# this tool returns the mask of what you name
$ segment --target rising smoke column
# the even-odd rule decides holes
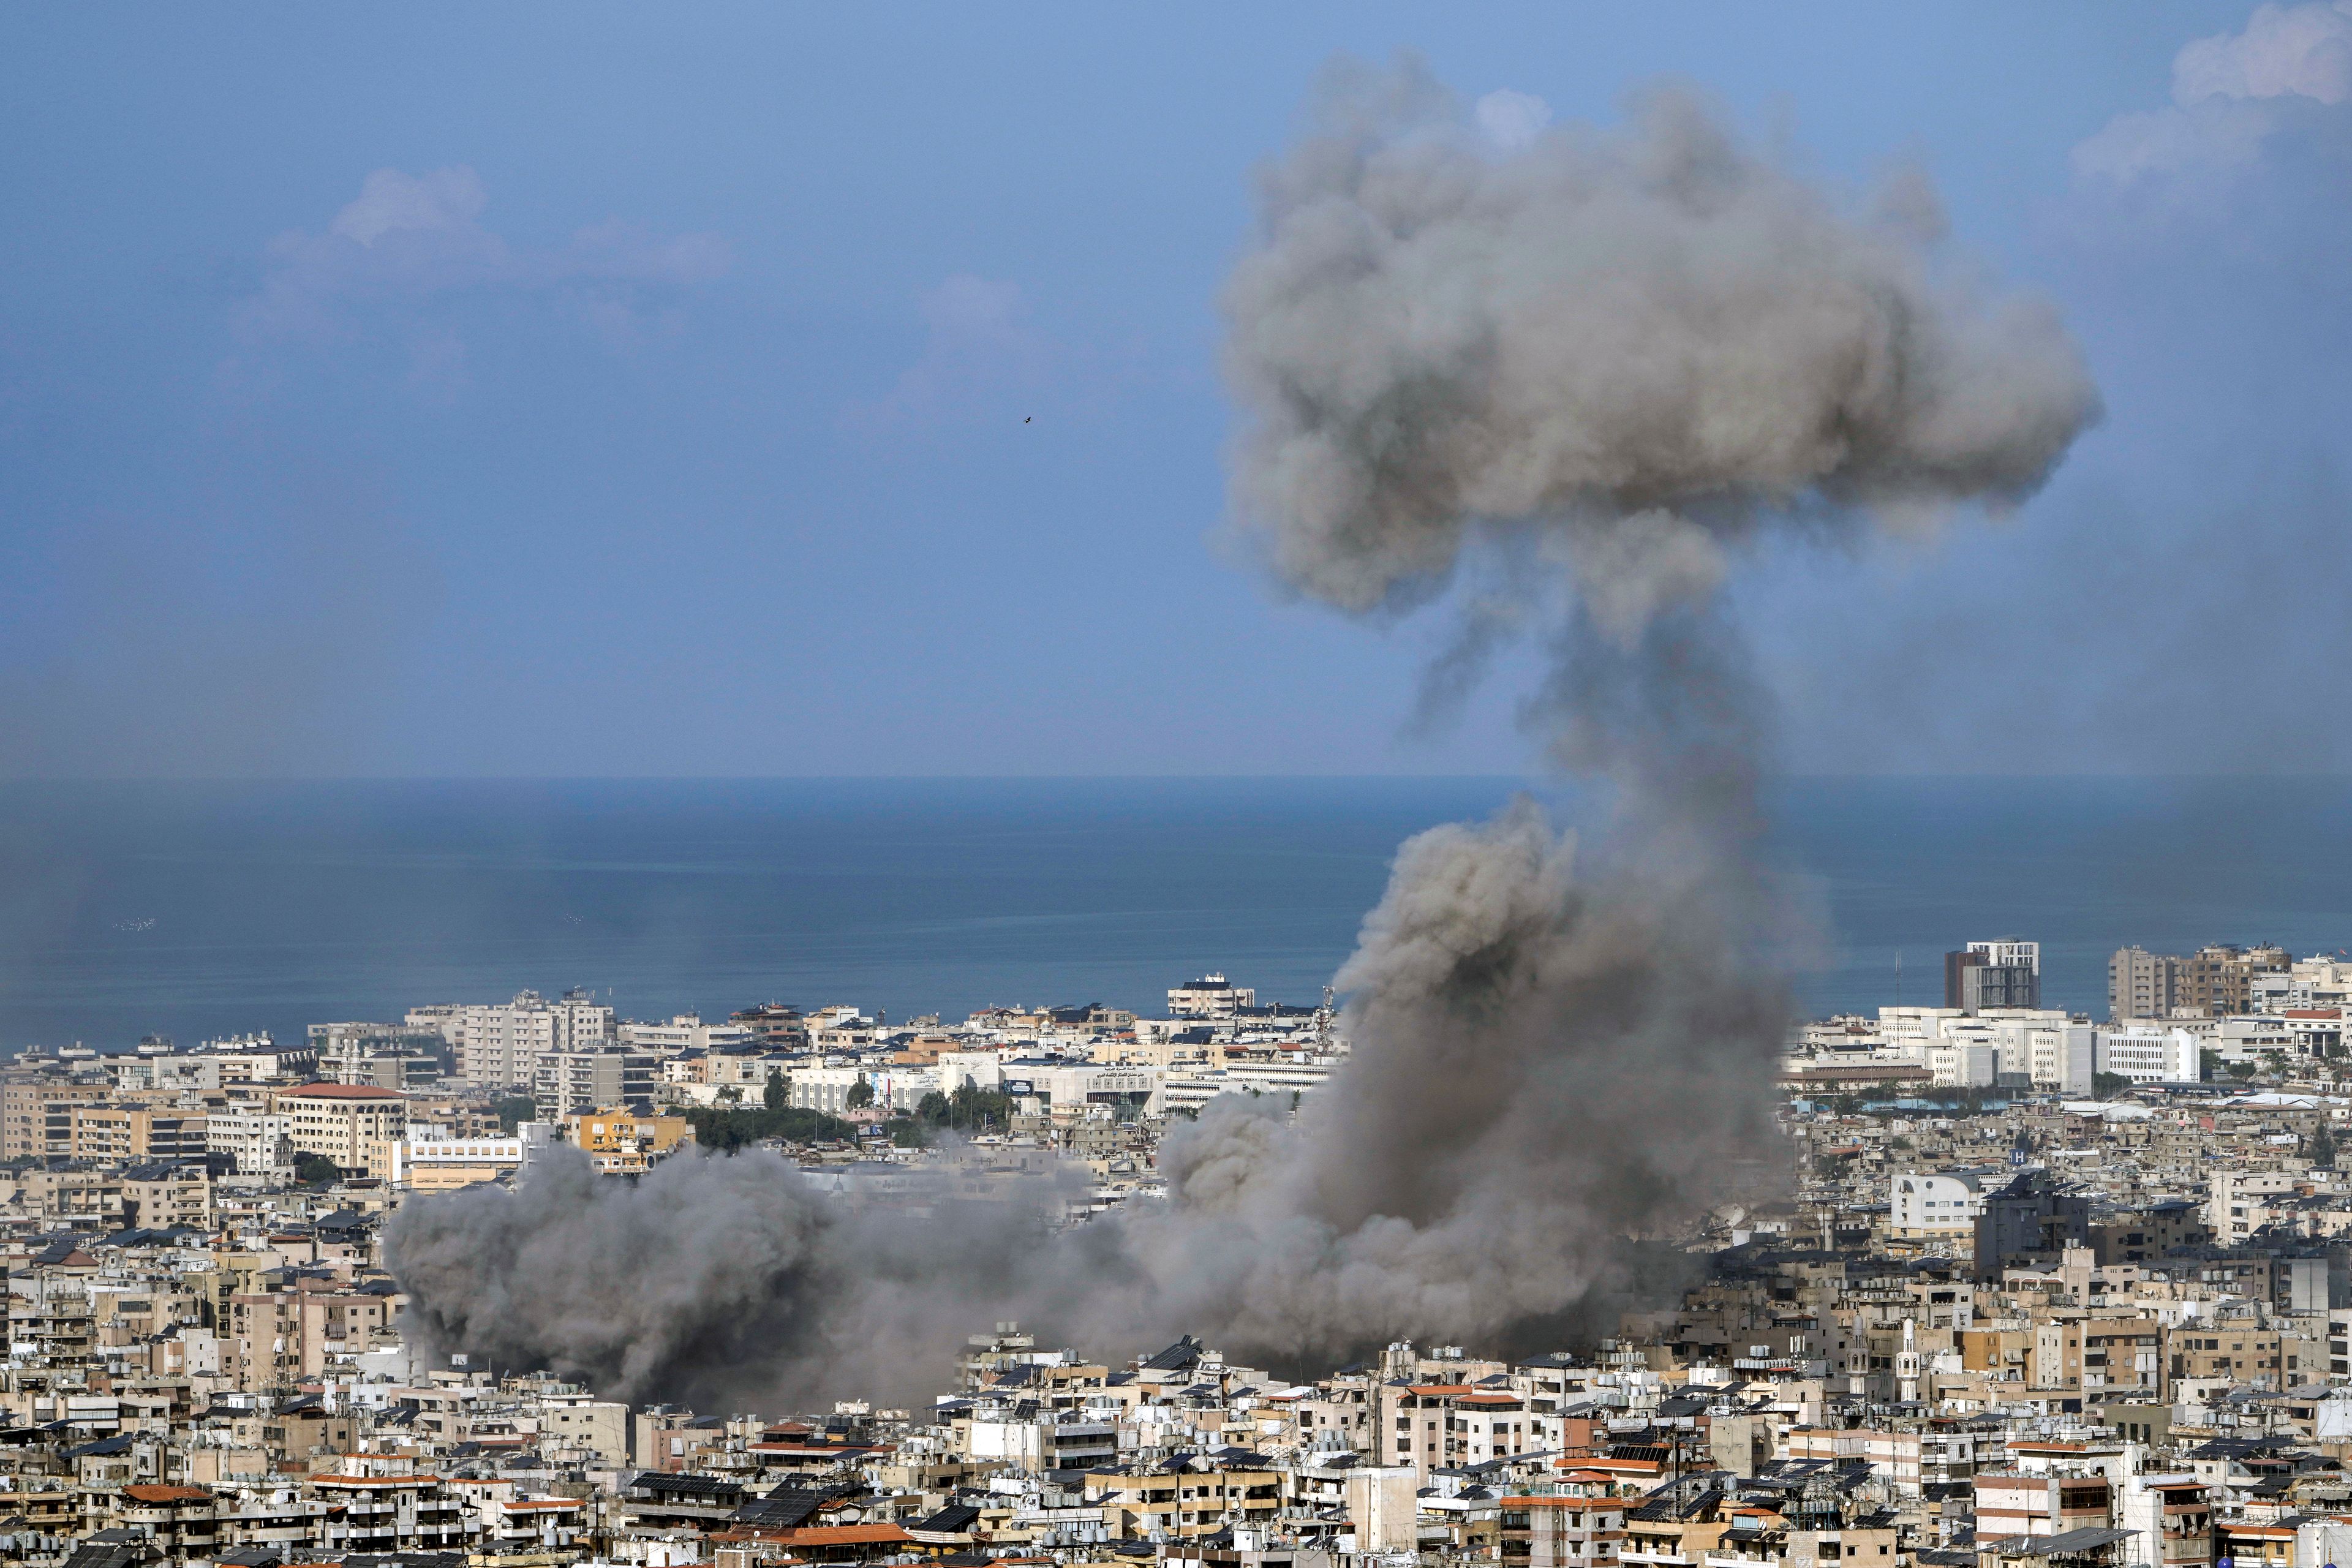
[[[1263,177],[1261,224],[1226,288],[1227,374],[1245,425],[1234,456],[1234,521],[1283,584],[1347,614],[1381,619],[1438,597],[1464,570],[1500,562],[1517,623],[1542,627],[1555,658],[1527,719],[1552,762],[1610,784],[1616,807],[1603,832],[1579,844],[1523,803],[1486,824],[1440,827],[1409,841],[1339,981],[1355,1060],[1293,1121],[1279,1101],[1222,1099],[1162,1144],[1168,1201],[1053,1236],[1024,1223],[855,1216],[808,1194],[774,1158],[674,1161],[629,1190],[566,1169],[523,1187],[406,1205],[387,1242],[429,1339],[586,1374],[626,1396],[810,1388],[933,1385],[966,1326],[1016,1314],[1107,1354],[1173,1331],[1201,1331],[1236,1352],[1305,1359],[1411,1334],[1502,1347],[1542,1335],[1623,1269],[1627,1237],[1666,1233],[1718,1198],[1733,1161],[1764,1149],[1769,1071],[1791,1012],[1778,963],[1790,923],[1754,858],[1768,709],[1719,597],[1732,566],[1760,535],[1919,532],[1964,505],[2000,510],[2032,494],[2099,407],[2077,352],[2046,305],[1986,290],[1942,252],[1932,197],[1916,179],[1866,218],[1740,142],[1691,95],[1652,92],[1620,132],[1561,127],[1507,151],[1479,136],[1451,98],[1411,62],[1391,72],[1335,69],[1309,133]],[[683,1281],[616,1301],[649,1271]]]
[[[1491,1341],[1560,1312],[1609,1276],[1625,1235],[1668,1228],[1717,1197],[1736,1159],[1760,1152],[1770,1069],[1790,1014],[1775,958],[1789,923],[1755,859],[1767,709],[1718,595],[1734,561],[1764,531],[1918,532],[1964,504],[2005,510],[2036,491],[2099,405],[2078,353],[2046,304],[1984,292],[1937,251],[1941,222],[1923,180],[1899,181],[1875,219],[1847,216],[1825,193],[1747,149],[1690,93],[1659,89],[1637,100],[1626,132],[1561,128],[1507,151],[1481,137],[1425,71],[1409,61],[1393,71],[1335,70],[1311,132],[1263,178],[1260,230],[1226,289],[1228,377],[1244,416],[1233,480],[1234,519],[1284,584],[1349,614],[1381,616],[1436,597],[1466,564],[1500,560],[1522,607],[1550,628],[1553,670],[1526,716],[1554,762],[1614,785],[1617,813],[1600,843],[1576,846],[1525,805],[1482,826],[1440,828],[1408,843],[1346,969],[1356,1060],[1284,1137],[1266,1135],[1238,1105],[1171,1145],[1176,1245],[1232,1300],[1242,1338],[1301,1351],[1412,1331]]]

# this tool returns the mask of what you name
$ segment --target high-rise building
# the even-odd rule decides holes
[[[602,1046],[579,1049],[549,1051],[538,1058],[532,1086],[538,1120],[551,1122],[588,1110],[624,1107],[634,1111],[649,1111],[657,1069],[654,1054],[618,1046]]]
[[[2284,949],[2269,943],[2244,949],[2231,944],[2210,944],[2189,957],[2151,953],[2139,947],[2120,948],[2110,960],[2109,1012],[2111,1020],[2167,1017],[2178,1015],[2220,1017],[2252,1011],[2256,975],[2289,973],[2293,962]]]
[[[551,1003],[530,990],[520,993],[511,1003],[484,1005],[449,1004],[413,1009],[404,1021],[410,1029],[429,1029],[443,1035],[456,1052],[459,1078],[474,1086],[533,1090],[540,1059],[549,1053],[590,1051],[614,1042],[614,1026],[613,1008],[594,1001],[591,993],[573,989]]]
[[[2038,942],[2011,938],[1971,942],[1945,955],[1946,1006],[1962,1009],[1971,1015],[1990,1008],[2036,1008],[2040,1007]]]
[[[2289,971],[2292,960],[2283,948],[2265,944],[2245,949],[2228,944],[2210,944],[2189,957],[2179,961],[2175,1004],[2215,1018],[2252,1011],[2252,980],[2256,973]]]
[[[2135,945],[2116,951],[2109,964],[2109,1019],[2117,1022],[2132,1019],[2169,1017],[2173,1011],[2178,958],[2152,953]]]

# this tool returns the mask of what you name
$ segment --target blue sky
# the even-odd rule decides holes
[[[2001,279],[2053,296],[2084,346],[2110,412],[2044,494],[2008,521],[1852,557],[1778,545],[1747,565],[1734,596],[1781,708],[1782,763],[1809,772],[2335,770],[2344,616],[2352,12],[2341,5],[1886,5],[12,7],[0,23],[0,772],[25,775],[1510,773],[1529,755],[1512,714],[1528,671],[1506,663],[1450,730],[1408,725],[1437,620],[1370,627],[1281,597],[1219,540],[1229,413],[1217,378],[1217,288],[1250,227],[1252,169],[1282,149],[1323,61],[1416,48],[1467,102],[1500,88],[1539,98],[1557,120],[1612,121],[1627,89],[1664,75],[1697,82],[1750,132],[1857,200],[1892,164],[1916,163],[1938,183],[1958,242]]]

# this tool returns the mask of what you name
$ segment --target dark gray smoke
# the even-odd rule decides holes
[[[1507,154],[1480,142],[1423,72],[1340,73],[1315,132],[1266,176],[1263,227],[1227,290],[1229,374],[1248,423],[1234,471],[1235,513],[1286,584],[1353,614],[1433,595],[1468,557],[1493,546],[1517,569],[1523,607],[1495,624],[1551,625],[1556,659],[1527,714],[1553,759],[1614,786],[1608,830],[1580,845],[1524,803],[1486,825],[1440,827],[1408,842],[1339,983],[1356,1059],[1293,1119],[1282,1101],[1223,1098],[1162,1144],[1167,1201],[1065,1231],[855,1218],[807,1197],[778,1160],[675,1161],[630,1192],[566,1170],[504,1193],[411,1203],[394,1222],[393,1262],[442,1341],[593,1373],[620,1392],[770,1388],[892,1365],[912,1386],[937,1380],[957,1328],[1017,1313],[1106,1353],[1183,1329],[1291,1362],[1413,1335],[1512,1349],[1624,1279],[1631,1240],[1667,1236],[1729,1192],[1734,1173],[1768,1149],[1769,1076],[1790,1014],[1780,963],[1798,938],[1753,857],[1767,708],[1715,593],[1740,542],[1762,528],[1916,527],[1963,503],[2011,506],[2036,489],[2098,405],[2075,351],[2045,307],[1964,288],[1937,268],[1916,184],[1897,223],[1864,221],[1738,143],[1686,95],[1653,94],[1622,135],[1561,129]],[[886,1357],[838,1360],[874,1335]]]
[[[635,1183],[595,1175],[583,1155],[560,1149],[513,1192],[485,1186],[404,1205],[387,1229],[393,1266],[413,1297],[406,1329],[430,1346],[468,1352],[478,1363],[508,1372],[544,1368],[582,1379],[609,1397],[720,1404],[802,1399],[830,1388],[904,1396],[929,1387],[944,1357],[996,1302],[1024,1299],[1047,1281],[1044,1266],[1084,1267],[1079,1248],[1050,1245],[1044,1217],[1067,1187],[1050,1181],[1006,1182],[978,1200],[942,1188],[919,1209],[867,1209],[815,1191],[792,1163],[766,1151],[668,1160]]]

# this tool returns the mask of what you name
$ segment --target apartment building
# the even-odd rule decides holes
[[[391,1324],[392,1296],[318,1290],[290,1290],[276,1292],[236,1292],[229,1297],[222,1341],[223,1371],[239,1390],[253,1394],[290,1388],[306,1379],[315,1379],[337,1358],[354,1356],[370,1347],[373,1337]]]
[[[2294,963],[2284,948],[2266,944],[2246,949],[2230,944],[2210,944],[2188,956],[2156,954],[2137,947],[2119,949],[2109,963],[2109,1011],[2111,1020],[2158,1019],[2181,1015],[2218,1017],[2252,1011],[2260,976],[2292,976]]]
[[[608,1105],[649,1111],[659,1072],[658,1059],[652,1054],[613,1044],[581,1049],[556,1049],[541,1054],[530,1080],[537,1121],[557,1122]]]
[[[2263,1199],[2294,1193],[2301,1183],[2296,1173],[2279,1170],[2217,1171],[2210,1176],[2205,1218],[2217,1243],[2226,1247],[2243,1244],[2264,1221]]]
[[[1979,1535],[1987,1538],[2020,1535],[2055,1536],[2084,1529],[2105,1528],[2110,1515],[2110,1484],[2105,1476],[2073,1476],[1995,1472],[1979,1474],[1974,1479],[1975,1515]]]
[[[1976,1219],[1982,1208],[1981,1177],[1970,1173],[1901,1173],[1890,1178],[1889,1237],[1905,1241],[1973,1236]]]
[[[2276,1389],[2289,1385],[2281,1379],[2290,1372],[2317,1372],[2318,1368],[2286,1368],[2284,1337],[2278,1330],[2249,1318],[2189,1322],[2165,1331],[2168,1372],[2172,1380],[2210,1379]]]
[[[71,1140],[71,1107],[104,1104],[110,1098],[105,1089],[98,1085],[12,1082],[0,1086],[0,1159],[69,1154]]]
[[[539,1061],[546,1053],[588,1051],[613,1043],[616,1033],[612,1007],[595,1002],[588,992],[574,990],[551,1002],[532,991],[520,992],[510,1003],[489,1005],[445,1004],[411,1009],[403,1022],[410,1029],[429,1029],[441,1035],[457,1054],[458,1078],[474,1086],[533,1091]]]
[[[451,1137],[438,1128],[412,1124],[391,1144],[388,1179],[394,1184],[419,1193],[445,1192],[519,1176],[551,1139],[546,1123],[525,1122],[511,1136]]]
[[[1500,1504],[1500,1556],[1505,1563],[1524,1563],[1525,1568],[1591,1568],[1593,1564],[1614,1565],[1624,1533],[1625,1504],[1621,1499],[1533,1496],[1503,1498]]]
[[[666,1058],[691,1050],[749,1051],[761,1044],[762,1037],[748,1025],[734,1021],[719,1024],[705,1023],[697,1014],[676,1015],[666,1023],[630,1021],[617,1025],[618,1043]]]
[[[570,1115],[562,1120],[563,1141],[586,1152],[599,1173],[638,1174],[676,1151],[695,1142],[694,1127],[683,1117],[638,1115],[621,1106]]]
[[[207,1152],[230,1156],[239,1174],[275,1175],[290,1171],[294,1153],[291,1115],[252,1103],[235,1103],[212,1112],[206,1117],[205,1142]]]
[[[1171,988],[1166,993],[1171,1018],[1197,1019],[1231,1019],[1242,1009],[1255,1006],[1255,989],[1234,985],[1224,974],[1213,972]]]
[[[346,1173],[389,1175],[391,1146],[404,1131],[406,1099],[397,1092],[373,1086],[315,1082],[271,1095],[269,1109],[289,1118],[289,1135],[297,1154],[313,1154],[331,1160]]]

